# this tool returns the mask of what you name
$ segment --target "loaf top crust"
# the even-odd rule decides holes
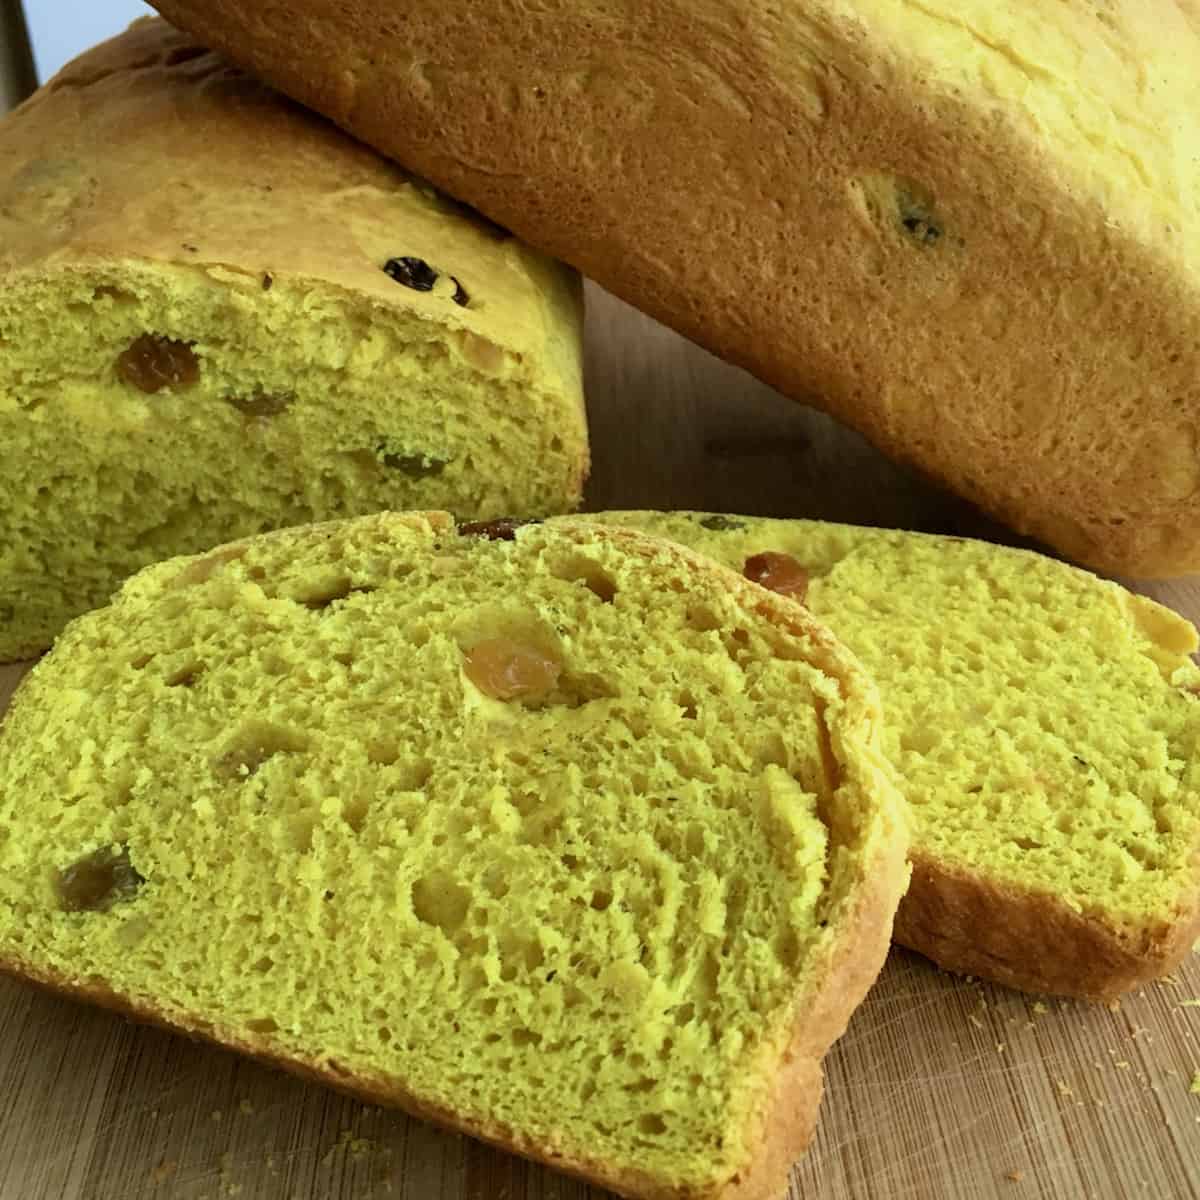
[[[1200,568],[1200,259],[1195,250],[1200,170],[1200,19],[1192,2],[1025,0],[1011,4],[938,0],[656,0],[642,4],[412,2],[399,26],[381,0],[281,0],[253,18],[234,0],[156,0],[159,7],[297,97],[647,312],[794,397],[818,403],[897,459],[916,466],[1019,530],[1098,570],[1157,577]]]
[[[144,18],[122,35],[80,56],[0,124],[0,277],[14,283],[23,273],[79,270],[113,262],[198,265],[218,277],[314,279],[385,307],[406,307],[421,318],[476,335],[509,351],[542,386],[579,394],[581,369],[575,333],[580,286],[573,274],[233,66],[160,19]],[[383,269],[388,260],[416,254],[439,274],[432,291],[420,292],[396,282]],[[454,302],[456,283],[469,299],[465,306]]]

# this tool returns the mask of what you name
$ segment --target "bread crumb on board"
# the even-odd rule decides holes
[[[150,1181],[152,1186],[157,1186],[163,1183],[174,1174],[178,1166],[177,1160],[171,1159],[162,1159],[150,1174]]]
[[[1011,1170],[1006,1173],[1005,1177],[1009,1182],[1018,1183],[1023,1181],[1025,1177],[1025,1173],[1020,1170]]]
[[[1200,1095],[1200,1069],[1197,1069],[1194,1074],[1190,1087],[1191,1094]]]

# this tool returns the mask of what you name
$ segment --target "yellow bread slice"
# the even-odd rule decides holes
[[[466,516],[567,512],[578,502],[588,457],[581,383],[580,302],[577,279],[219,59],[161,21],[149,19],[75,61],[0,126],[0,662],[44,650],[68,618],[105,601],[122,578],[148,563],[270,528],[391,508],[438,507]]]
[[[1200,671],[1189,657],[1198,647],[1192,624],[1149,599],[1041,555],[975,541],[822,523],[706,514],[630,512],[589,516],[674,539],[766,582],[799,585],[795,595],[857,655],[879,686],[885,710],[883,744],[914,812],[913,881],[897,915],[896,939],[945,967],[1029,990],[1106,1000],[1173,969],[1200,935]],[[791,567],[760,556],[786,554]]]
[[[273,534],[149,568],[128,582],[110,607],[77,619],[23,684],[0,734],[0,960],[13,973],[207,1037],[372,1099],[406,1108],[640,1198],[774,1200],[811,1133],[820,1096],[820,1059],[880,969],[907,869],[904,808],[877,747],[878,697],[856,660],[808,613],[686,549],[627,530],[564,521],[493,541],[438,514],[385,514]]]
[[[374,0],[153,0],[160,10],[363,138],[663,321],[792,395],[816,401],[896,457],[918,466],[1018,528],[1093,566],[1133,575],[1200,570],[1200,29],[1195,4],[1160,0],[646,0],[642,3],[546,0],[534,5],[447,0]]]

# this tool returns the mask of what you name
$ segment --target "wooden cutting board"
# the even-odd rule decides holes
[[[1200,1198],[1200,1096],[1190,1090],[1200,1062],[1200,959],[1194,957],[1172,978],[1109,1009],[1033,998],[940,973],[915,955],[895,950],[879,983],[828,1060],[827,1095],[816,1143],[793,1177],[793,1197],[865,1200]],[[603,1193],[397,1114],[365,1106],[219,1051],[0,981],[0,1200],[489,1200],[602,1200]],[[590,391],[595,457],[591,507],[677,506],[808,516],[998,537],[1004,536],[969,509],[884,461],[856,437],[778,396],[596,291],[589,316]],[[1200,618],[1200,579],[1143,588],[1194,619]],[[21,671],[0,668],[0,711]]]

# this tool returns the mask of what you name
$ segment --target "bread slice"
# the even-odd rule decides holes
[[[401,20],[386,0],[276,0],[267,7],[228,0],[153,0],[157,8],[353,132],[688,336],[800,399],[813,399],[897,458],[916,465],[1013,525],[1093,567],[1158,576],[1200,569],[1200,216],[1200,22],[1191,3],[1069,0],[854,0],[660,0],[616,6],[592,0],[480,5],[472,0],[406,0]]]
[[[588,456],[581,384],[581,307],[577,279],[203,49],[161,21],[150,19],[72,63],[0,127],[0,662],[44,650],[68,618],[104,602],[121,579],[147,563],[270,528],[390,508],[439,507],[470,517],[569,511],[579,499]]]
[[[914,812],[913,881],[897,915],[895,938],[947,968],[1031,991],[1106,1000],[1174,969],[1200,935],[1200,671],[1189,656],[1198,648],[1192,624],[1145,597],[1043,556],[975,541],[821,523],[706,514],[633,512],[589,517],[673,538],[799,600],[855,652],[879,686],[886,716],[883,743]]]
[[[448,515],[386,514],[269,535],[149,568],[128,582],[110,607],[77,619],[21,687],[0,736],[0,958],[11,972],[229,1045],[356,1093],[445,1123],[637,1197],[772,1199],[811,1134],[820,1092],[819,1060],[879,971],[907,870],[903,809],[877,745],[877,696],[857,662],[807,612],[668,542],[575,521],[514,532],[509,525],[455,528]]]

